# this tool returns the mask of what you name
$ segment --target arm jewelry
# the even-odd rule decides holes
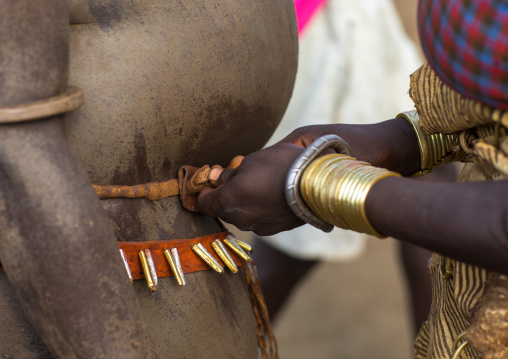
[[[397,118],[404,118],[410,123],[414,130],[418,140],[421,158],[421,170],[412,175],[412,177],[418,177],[430,173],[435,168],[454,161],[461,161],[466,155],[462,150],[459,144],[459,136],[454,134],[450,135],[438,134],[426,135],[420,127],[419,117],[416,110],[405,112],[397,115]]]
[[[400,176],[400,174],[372,166],[368,163],[357,160],[349,155],[349,149],[346,143],[336,135],[328,135],[320,138],[310,145],[295,161],[288,174],[286,185],[286,196],[289,205],[295,214],[304,221],[326,232],[330,231],[334,226],[376,236],[380,238],[384,237],[373,228],[367,217],[365,209],[365,201],[369,191],[375,183],[382,179],[389,177]],[[440,134],[426,135],[420,127],[418,115],[416,111],[400,113],[397,117],[404,118],[410,123],[414,130],[418,140],[421,158],[421,170],[412,176],[416,177],[429,173],[435,168],[454,161],[460,161],[466,156],[459,144],[458,135],[448,135]],[[317,157],[327,148],[334,148],[340,154],[334,154]]]
[[[374,167],[365,162],[359,161],[346,154],[335,154],[325,155],[315,159],[325,149],[339,145],[344,146],[344,141],[335,135],[329,135],[320,138],[310,145],[294,163],[288,175],[286,193],[289,205],[295,214],[304,221],[326,231],[330,230],[334,226],[376,236],[380,238],[385,238],[373,228],[366,215],[365,202],[368,192],[375,183],[384,178],[401,175],[385,169]]]

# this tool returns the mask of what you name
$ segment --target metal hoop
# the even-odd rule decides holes
[[[458,345],[460,341],[464,336],[467,332],[468,331],[465,331],[458,335],[454,341],[452,348],[452,350],[454,353],[452,359],[458,359],[460,354],[469,343],[467,340],[463,342],[460,346]]]
[[[458,359],[460,355],[464,349],[464,348],[470,343],[466,341],[462,343],[455,352],[452,358],[453,359]]]
[[[327,135],[317,139],[302,152],[293,163],[286,178],[286,190],[285,192],[287,201],[291,209],[300,219],[325,232],[329,232],[333,229],[333,225],[322,220],[313,213],[301,198],[299,190],[300,182],[303,172],[309,163],[321,154],[325,149],[333,149],[340,154],[350,155],[349,145],[343,139],[336,135]]]

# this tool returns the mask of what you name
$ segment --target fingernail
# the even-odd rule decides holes
[[[242,162],[244,158],[245,157],[240,155],[235,157],[231,160],[231,161],[227,167],[227,169],[234,169],[239,166]]]
[[[224,170],[221,168],[212,168],[210,171],[209,175],[209,179],[213,184],[213,182],[217,182],[219,178],[221,173]]]

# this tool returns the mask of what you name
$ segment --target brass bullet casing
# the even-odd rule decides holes
[[[235,238],[234,239],[241,248],[245,250],[243,251],[250,252],[252,251],[252,247],[248,244],[240,240],[235,237],[231,236],[231,237]]]
[[[234,261],[229,253],[223,244],[219,239],[217,239],[211,244],[213,248],[218,255],[226,265],[233,273],[237,273],[238,272],[238,268],[234,262]]]
[[[128,262],[127,261],[124,251],[121,249],[119,249],[120,254],[124,265],[126,269],[130,282],[133,283],[133,279]]]
[[[252,261],[251,260],[251,259],[239,245],[233,237],[229,235],[224,239],[224,243],[232,250],[237,254],[243,259],[248,262]]]
[[[165,257],[167,260],[173,273],[179,285],[182,286],[186,284],[182,267],[179,258],[178,252],[176,248],[172,248],[170,253],[170,251],[166,249],[163,253]]]
[[[147,249],[140,251],[139,250],[138,254],[141,264],[148,286],[152,292],[155,292],[157,289],[158,282],[154,264],[153,261],[150,250]]]
[[[216,260],[206,249],[200,242],[192,247],[192,250],[202,259],[213,269],[219,273],[223,273],[224,269]]]

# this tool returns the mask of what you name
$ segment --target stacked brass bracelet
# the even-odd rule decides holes
[[[300,183],[300,192],[305,202],[318,217],[338,227],[376,236],[380,238],[385,238],[373,228],[367,217],[365,209],[365,202],[368,192],[375,183],[382,179],[400,175],[385,169],[374,167],[365,162],[359,161],[347,155],[339,154],[332,154],[320,157],[311,162],[304,170]]]
[[[467,155],[461,149],[454,151],[455,148],[460,148],[459,143],[459,135],[454,134],[452,135],[437,134],[427,135],[420,129],[419,118],[415,109],[414,111],[406,112],[397,115],[397,118],[404,118],[410,123],[414,130],[418,140],[421,158],[421,170],[411,176],[416,177],[430,173],[435,168],[454,161],[461,161]]]

